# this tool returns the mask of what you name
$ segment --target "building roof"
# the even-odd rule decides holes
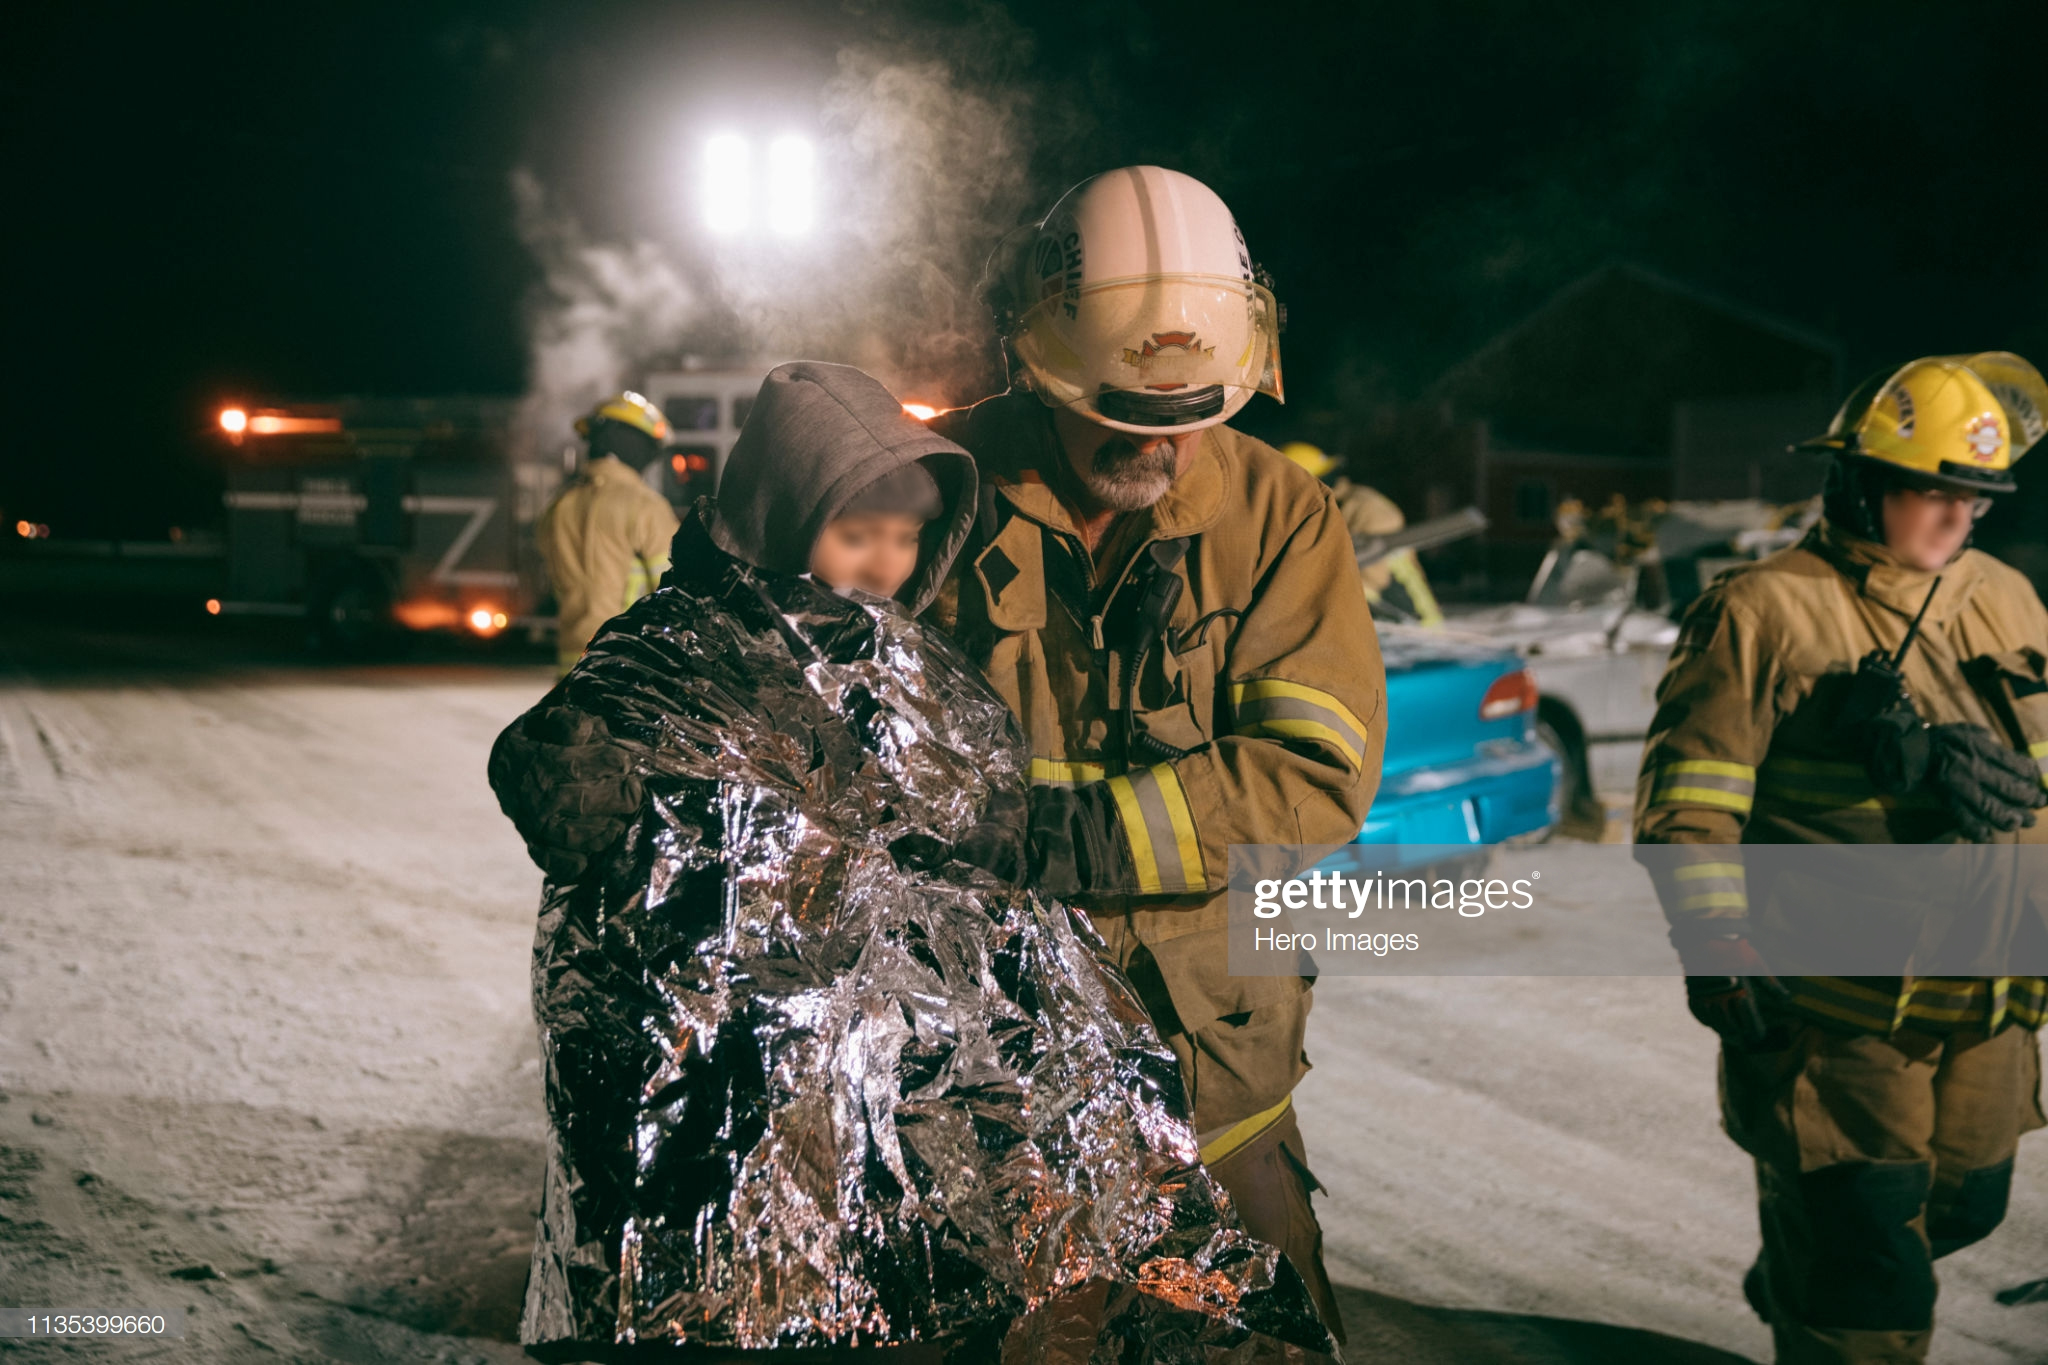
[[[1426,400],[1449,403],[1460,415],[1487,419],[1499,444],[1528,444],[1556,450],[1655,458],[1670,454],[1674,408],[1687,399],[1820,391],[1832,395],[1840,386],[1841,348],[1828,338],[1628,263],[1614,263],[1576,281],[1442,375],[1424,393]]]

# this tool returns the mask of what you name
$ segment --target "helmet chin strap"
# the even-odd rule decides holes
[[[1882,514],[1883,499],[1889,480],[1876,466],[1839,454],[1829,465],[1823,492],[1823,511],[1830,521],[1858,537],[1881,544],[1885,541]]]

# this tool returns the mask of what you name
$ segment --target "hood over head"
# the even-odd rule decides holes
[[[942,511],[926,525],[918,567],[897,596],[914,614],[930,603],[965,540],[974,517],[977,480],[973,460],[964,449],[905,413],[899,401],[877,380],[855,367],[801,360],[777,367],[767,375],[722,473],[709,528],[712,539],[723,550],[765,571],[793,575],[805,573],[821,530],[872,485],[918,463],[938,487]]]

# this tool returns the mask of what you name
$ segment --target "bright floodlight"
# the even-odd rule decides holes
[[[711,137],[706,144],[704,189],[706,224],[713,232],[725,235],[739,232],[747,226],[752,192],[749,159],[749,146],[744,138],[729,133]]]
[[[779,236],[790,237],[806,234],[813,225],[815,192],[815,159],[812,144],[800,135],[785,135],[775,139],[768,148],[767,218],[770,228]]]

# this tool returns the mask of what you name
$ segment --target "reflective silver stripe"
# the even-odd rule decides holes
[[[1159,764],[1107,779],[1108,789],[1115,800],[1132,854],[1141,895],[1201,889],[1205,883],[1204,865],[1189,803],[1172,764]]]
[[[1675,901],[1673,908],[1680,913],[1747,909],[1746,870],[1740,861],[1730,860],[1726,848],[1719,848],[1713,858],[1679,866],[1672,873]]]
[[[1750,766],[1728,761],[1699,759],[1678,761],[1660,766],[1656,771],[1651,796],[1651,805],[1695,805],[1746,813],[1752,808],[1756,784],[1756,770]]]
[[[1342,752],[1354,769],[1362,766],[1367,745],[1365,725],[1332,694],[1287,680],[1267,678],[1232,685],[1230,692],[1236,719],[1235,731],[1239,736],[1284,739],[1313,739],[1328,743]]]

